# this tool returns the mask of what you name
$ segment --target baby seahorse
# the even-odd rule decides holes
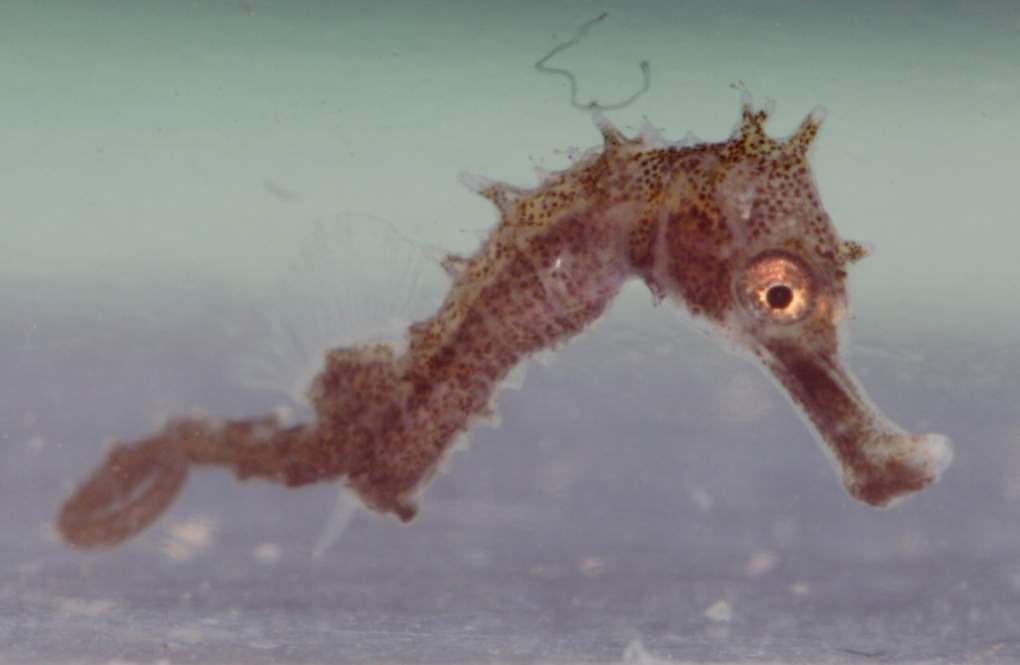
[[[821,204],[808,163],[808,151],[825,113],[820,107],[807,116],[787,140],[772,139],[763,131],[769,110],[755,110],[745,92],[738,126],[728,141],[665,143],[650,126],[631,140],[596,114],[604,144],[530,190],[472,179],[468,183],[497,207],[502,219],[472,257],[448,255],[442,262],[453,283],[436,314],[409,327],[406,352],[382,343],[327,350],[324,366],[308,390],[315,421],[286,428],[273,417],[224,422],[203,418],[174,419],[150,438],[113,448],[106,461],[65,503],[57,523],[62,536],[72,545],[87,548],[118,544],[156,519],[174,499],[193,464],[231,467],[239,479],[259,477],[294,486],[340,479],[369,507],[410,521],[418,511],[418,497],[457,438],[475,421],[488,415],[493,394],[512,369],[533,353],[563,344],[600,316],[628,278],[641,277],[658,301],[669,296],[768,372],[804,415],[852,496],[872,506],[884,506],[935,481],[953,457],[949,440],[940,434],[910,435],[897,428],[874,407],[838,358],[838,324],[846,309],[846,267],[866,254],[860,244],[840,239]]]

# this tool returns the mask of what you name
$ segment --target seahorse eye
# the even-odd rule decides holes
[[[766,300],[769,306],[778,310],[783,310],[791,304],[794,298],[794,292],[787,284],[778,284],[768,288],[766,295]]]
[[[792,255],[785,252],[771,251],[759,255],[748,264],[737,283],[738,299],[760,319],[778,323],[793,323],[802,319],[811,311],[815,300],[815,290],[811,273],[804,263]]]

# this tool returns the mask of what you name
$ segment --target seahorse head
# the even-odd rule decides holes
[[[846,280],[848,266],[867,254],[860,244],[841,240],[821,203],[808,160],[808,153],[825,113],[820,107],[811,112],[789,138],[776,140],[763,131],[769,110],[754,110],[746,97],[737,129],[727,142],[693,146],[682,160],[683,170],[673,188],[660,243],[657,277],[697,317],[705,320],[740,350],[756,359],[782,388],[818,436],[852,496],[875,506],[886,506],[899,497],[922,488],[935,480],[952,458],[948,439],[938,435],[910,436],[895,426],[874,407],[839,358],[839,326],[847,307]]]

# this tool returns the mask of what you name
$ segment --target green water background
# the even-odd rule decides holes
[[[159,1],[8,2],[0,7],[0,78],[4,99],[0,129],[0,224],[6,257],[0,266],[1,294],[10,306],[41,300],[92,302],[110,312],[143,306],[156,293],[201,291],[229,298],[256,298],[278,281],[316,217],[352,210],[381,215],[423,245],[470,251],[496,218],[489,206],[456,182],[462,170],[526,186],[536,181],[530,167],[565,168],[565,148],[595,146],[599,137],[586,114],[570,107],[564,80],[535,72],[533,62],[603,9],[611,16],[551,63],[575,71],[583,100],[624,98],[640,83],[638,60],[652,62],[652,90],[625,110],[608,114],[622,128],[634,130],[645,116],[674,140],[691,130],[705,140],[722,140],[734,126],[739,96],[729,85],[741,80],[759,101],[777,100],[771,131],[783,136],[818,103],[830,112],[812,157],[822,197],[842,235],[874,243],[876,255],[852,271],[852,309],[873,330],[905,335],[1014,336],[1020,326],[1017,191],[1020,174],[1020,9],[1015,3],[887,2],[678,2],[606,3]],[[644,297],[633,316],[652,315]]]

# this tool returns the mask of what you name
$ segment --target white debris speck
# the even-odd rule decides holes
[[[711,494],[704,488],[692,480],[694,479],[687,477],[685,480],[684,486],[689,498],[701,513],[706,513],[710,511],[714,504],[714,500]]]
[[[168,633],[169,639],[175,642],[187,644],[197,644],[201,642],[205,636],[205,632],[200,626],[183,626],[170,629]]]
[[[282,549],[277,543],[266,543],[258,544],[253,550],[253,556],[257,562],[264,564],[273,564],[279,562],[282,556]]]
[[[718,600],[705,610],[704,616],[713,622],[726,623],[732,621],[733,615],[732,605],[725,599]]]
[[[758,577],[769,572],[775,568],[779,561],[779,557],[777,553],[771,550],[758,550],[752,554],[745,567],[745,574],[749,577],[753,578]]]
[[[651,654],[647,651],[639,639],[631,641],[625,648],[622,659],[624,663],[636,665],[653,665],[665,662]]]
[[[280,426],[285,427],[292,425],[296,422],[294,409],[290,405],[280,404],[273,409],[273,414]]]
[[[198,515],[192,518],[169,525],[162,549],[165,556],[176,561],[187,561],[192,559],[201,552],[211,546],[216,526],[216,521],[211,515]]]
[[[593,556],[582,558],[579,564],[579,570],[582,575],[586,577],[593,578],[601,576],[605,570],[605,563],[603,559]]]

